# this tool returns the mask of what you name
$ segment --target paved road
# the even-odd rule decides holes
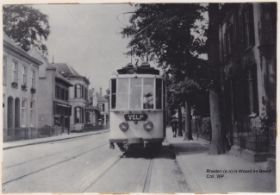
[[[176,162],[173,154],[168,146],[164,146],[159,153],[150,154],[124,155],[116,149],[115,150],[109,149],[108,141],[108,133],[93,135],[56,142],[29,146],[5,150],[3,156],[4,160],[3,165],[3,192],[104,192],[120,192],[189,192],[190,190],[182,173]]]

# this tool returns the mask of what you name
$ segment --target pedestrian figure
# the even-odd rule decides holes
[[[171,125],[173,134],[173,137],[176,137],[177,133],[177,129],[178,121],[176,117],[172,117],[171,121]]]
[[[196,108],[196,106],[193,106],[192,112],[192,116],[194,123],[194,128],[197,135],[197,139],[199,138],[200,130],[201,132],[200,127],[200,122],[201,118]]]

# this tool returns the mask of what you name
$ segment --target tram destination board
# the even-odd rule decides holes
[[[147,119],[147,115],[146,113],[132,112],[130,113],[124,114],[124,117],[126,121],[145,121]]]

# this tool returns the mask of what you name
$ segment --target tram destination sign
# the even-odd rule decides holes
[[[145,113],[133,112],[129,112],[131,113],[124,114],[124,117],[126,121],[145,121],[147,118],[147,114]]]

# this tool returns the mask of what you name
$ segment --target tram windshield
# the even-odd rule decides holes
[[[120,109],[128,109],[128,79],[126,78],[120,78],[119,80],[118,78],[117,87],[117,99],[116,97],[117,103],[117,108]]]
[[[162,109],[162,79],[156,78],[119,78],[117,79],[111,79],[111,108],[118,110],[125,110],[158,109]]]
[[[154,107],[154,79],[152,78],[144,78],[143,89],[143,108],[146,109],[153,109]]]
[[[130,91],[130,101],[129,105],[130,109],[141,109],[141,97],[142,91],[141,93],[142,87],[142,79],[140,78],[134,78],[130,80],[131,84]]]

